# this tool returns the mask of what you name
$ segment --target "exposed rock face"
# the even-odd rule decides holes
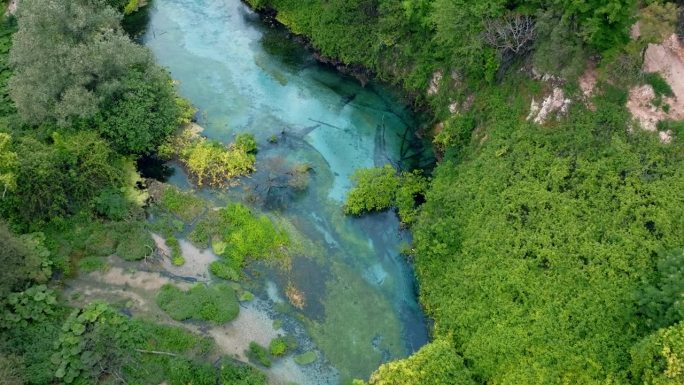
[[[653,88],[649,85],[638,86],[631,89],[627,106],[633,117],[639,122],[643,129],[650,131],[657,131],[657,123],[662,120],[679,120],[684,119],[684,47],[675,34],[673,34],[661,44],[650,44],[645,53],[644,58],[643,71],[659,73],[667,82],[673,90],[674,97],[662,97],[662,104],[670,105],[668,112],[652,104],[656,96]],[[661,132],[659,135],[663,143],[667,143],[672,140],[672,132]]]
[[[653,89],[650,85],[644,85],[640,86],[634,87],[630,90],[627,106],[632,115],[640,124],[643,129],[654,132],[657,130],[657,123],[661,120],[667,119],[668,115],[660,108],[653,105],[652,102],[655,97],[655,93]]]
[[[572,102],[571,99],[566,98],[562,89],[558,87],[555,87],[552,93],[545,98],[541,104],[541,105],[533,99],[531,103],[530,110],[527,120],[530,120],[538,124],[544,124],[552,115],[558,118],[567,113],[569,106]]]
[[[585,98],[589,98],[593,95],[595,87],[597,83],[597,73],[594,61],[590,63],[585,71],[579,79],[579,85]]]
[[[19,1],[20,0],[11,0],[8,5],[6,10],[5,15],[13,15],[16,13]]]
[[[430,81],[429,87],[427,92],[429,96],[435,95],[439,92],[439,88],[441,81],[443,77],[443,72],[440,70],[434,72]]]

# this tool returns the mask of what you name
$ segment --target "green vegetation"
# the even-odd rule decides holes
[[[189,235],[189,239],[201,246],[207,245],[210,241],[214,252],[224,259],[219,262],[213,262],[210,268],[212,273],[220,277],[233,280],[239,272],[248,258],[257,260],[281,257],[286,255],[286,249],[290,242],[287,233],[273,224],[269,218],[263,215],[255,215],[245,206],[241,204],[230,204],[224,208],[208,213],[197,225]]]
[[[176,157],[186,168],[198,186],[208,185],[214,187],[225,186],[231,183],[231,179],[249,174],[255,169],[256,153],[256,141],[250,134],[238,134],[233,144],[226,146],[215,140],[211,140],[201,136],[190,126],[171,138],[160,147],[160,153],[167,158]]]
[[[316,353],[312,351],[311,351],[296,355],[294,358],[295,363],[296,363],[303,366],[311,364],[316,361],[317,357]]]
[[[397,206],[399,215],[403,223],[409,224],[413,222],[417,214],[417,201],[421,201],[428,186],[428,181],[418,170],[413,172],[403,172],[398,175],[390,164],[380,168],[360,169],[355,172],[351,179],[355,183],[355,187],[349,192],[345,206],[345,210],[347,214],[359,215],[366,212],[381,210]]]
[[[264,347],[253,341],[249,343],[249,348],[246,353],[250,361],[257,363],[265,367],[271,367],[272,363],[269,357],[269,351]]]
[[[288,349],[288,345],[284,337],[277,337],[270,342],[269,348],[270,354],[274,357],[279,357],[285,355]]]
[[[266,375],[248,365],[236,364],[225,359],[221,362],[220,371],[220,379],[223,385],[265,385],[267,381]]]
[[[227,322],[236,318],[239,312],[239,307],[234,290],[228,284],[216,284],[208,286],[200,284],[195,285],[188,291],[184,291],[175,286],[170,284],[165,284],[161,289],[157,295],[156,301],[160,308],[166,312],[172,318],[179,321],[191,319],[210,321],[217,324],[221,324]]]
[[[181,191],[175,187],[171,186],[164,186],[159,204],[159,207],[163,210],[173,215],[184,222],[190,222],[196,219],[205,209],[205,205],[203,201],[192,193]]]
[[[101,257],[96,257],[92,256],[90,257],[86,257],[79,260],[79,271],[83,272],[102,271],[107,271],[110,267],[108,263]]]
[[[442,384],[475,385],[476,383],[471,376],[470,371],[466,368],[462,359],[447,340],[436,340],[425,346],[409,358],[384,364],[372,375],[369,381],[369,385],[438,385]]]

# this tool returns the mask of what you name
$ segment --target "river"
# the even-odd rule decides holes
[[[155,0],[143,43],[152,50],[159,64],[168,68],[181,93],[199,109],[198,120],[206,136],[229,143],[236,133],[249,132],[256,137],[259,147],[256,174],[244,180],[243,185],[225,191],[202,190],[207,197],[227,196],[243,201],[294,228],[317,246],[293,259],[289,269],[255,265],[249,272],[251,288],[287,330],[319,353],[318,363],[310,368],[303,367],[300,381],[314,384],[347,382],[350,378],[365,378],[383,362],[407,356],[428,341],[426,321],[417,301],[413,272],[400,253],[400,247],[410,240],[407,232],[401,230],[395,213],[387,212],[356,218],[343,216],[342,203],[351,185],[349,178],[356,169],[390,163],[408,168],[430,163],[429,147],[414,138],[413,132],[417,122],[410,110],[390,91],[374,83],[362,87],[355,81],[319,64],[281,29],[267,26],[239,0]],[[303,162],[312,166],[310,185],[304,193],[266,187],[290,164]],[[285,300],[287,287],[296,288],[306,302],[300,309],[289,306]],[[170,181],[181,188],[191,188],[185,176],[179,168]],[[285,383],[289,378],[279,379],[275,370],[275,381]]]

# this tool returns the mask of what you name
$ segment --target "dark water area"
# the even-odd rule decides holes
[[[394,212],[377,213],[358,218],[345,216],[341,207],[351,186],[349,177],[359,168],[391,164],[406,169],[429,166],[434,161],[428,144],[415,137],[414,132],[420,122],[394,92],[372,82],[363,88],[358,82],[316,62],[313,57],[282,30],[267,26],[239,0],[155,0],[149,14],[150,21],[143,41],[177,82],[180,93],[199,109],[197,120],[208,137],[227,143],[238,133],[250,132],[258,142],[257,171],[238,186],[223,190],[203,189],[198,193],[217,202],[239,200],[265,213],[280,226],[289,231],[298,247],[288,266],[257,265],[250,268],[250,289],[276,313],[297,324],[301,339],[309,342],[320,355],[323,369],[312,371],[303,366],[297,378],[302,385],[339,383],[354,378],[365,378],[384,361],[406,357],[428,341],[428,325],[417,300],[413,270],[400,253],[401,246],[410,242],[410,234],[402,229]],[[192,188],[183,170],[174,165],[175,172],[168,181],[184,189]],[[138,166],[151,172],[158,168],[153,159],[146,159]],[[292,170],[303,163],[308,170],[293,181]],[[270,376],[283,383],[291,380],[278,373]],[[298,306],[294,305],[293,297],[302,299]]]

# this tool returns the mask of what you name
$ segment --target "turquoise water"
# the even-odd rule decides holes
[[[229,143],[237,132],[251,132],[259,143],[256,173],[228,191],[204,190],[202,194],[240,199],[264,211],[302,237],[303,246],[287,268],[255,267],[251,272],[251,283],[259,296],[295,330],[305,330],[299,337],[318,351],[320,359],[315,371],[305,368],[310,383],[338,383],[353,378],[365,378],[382,362],[407,356],[427,341],[425,319],[416,301],[414,275],[399,253],[400,244],[409,240],[392,212],[357,218],[342,215],[342,203],[351,185],[349,178],[356,169],[389,163],[407,168],[431,162],[429,151],[412,135],[416,122],[409,109],[388,91],[373,83],[362,88],[358,83],[316,63],[311,56],[287,38],[284,31],[264,26],[256,15],[237,0],[155,0],[144,42],[153,52],[161,65],[168,68],[181,93],[199,109],[198,121],[207,136]],[[303,162],[312,166],[308,188],[302,193],[281,182],[292,165]],[[294,289],[304,300],[302,306],[295,307],[282,300]],[[186,176],[179,170],[170,181],[180,186],[189,187]]]

